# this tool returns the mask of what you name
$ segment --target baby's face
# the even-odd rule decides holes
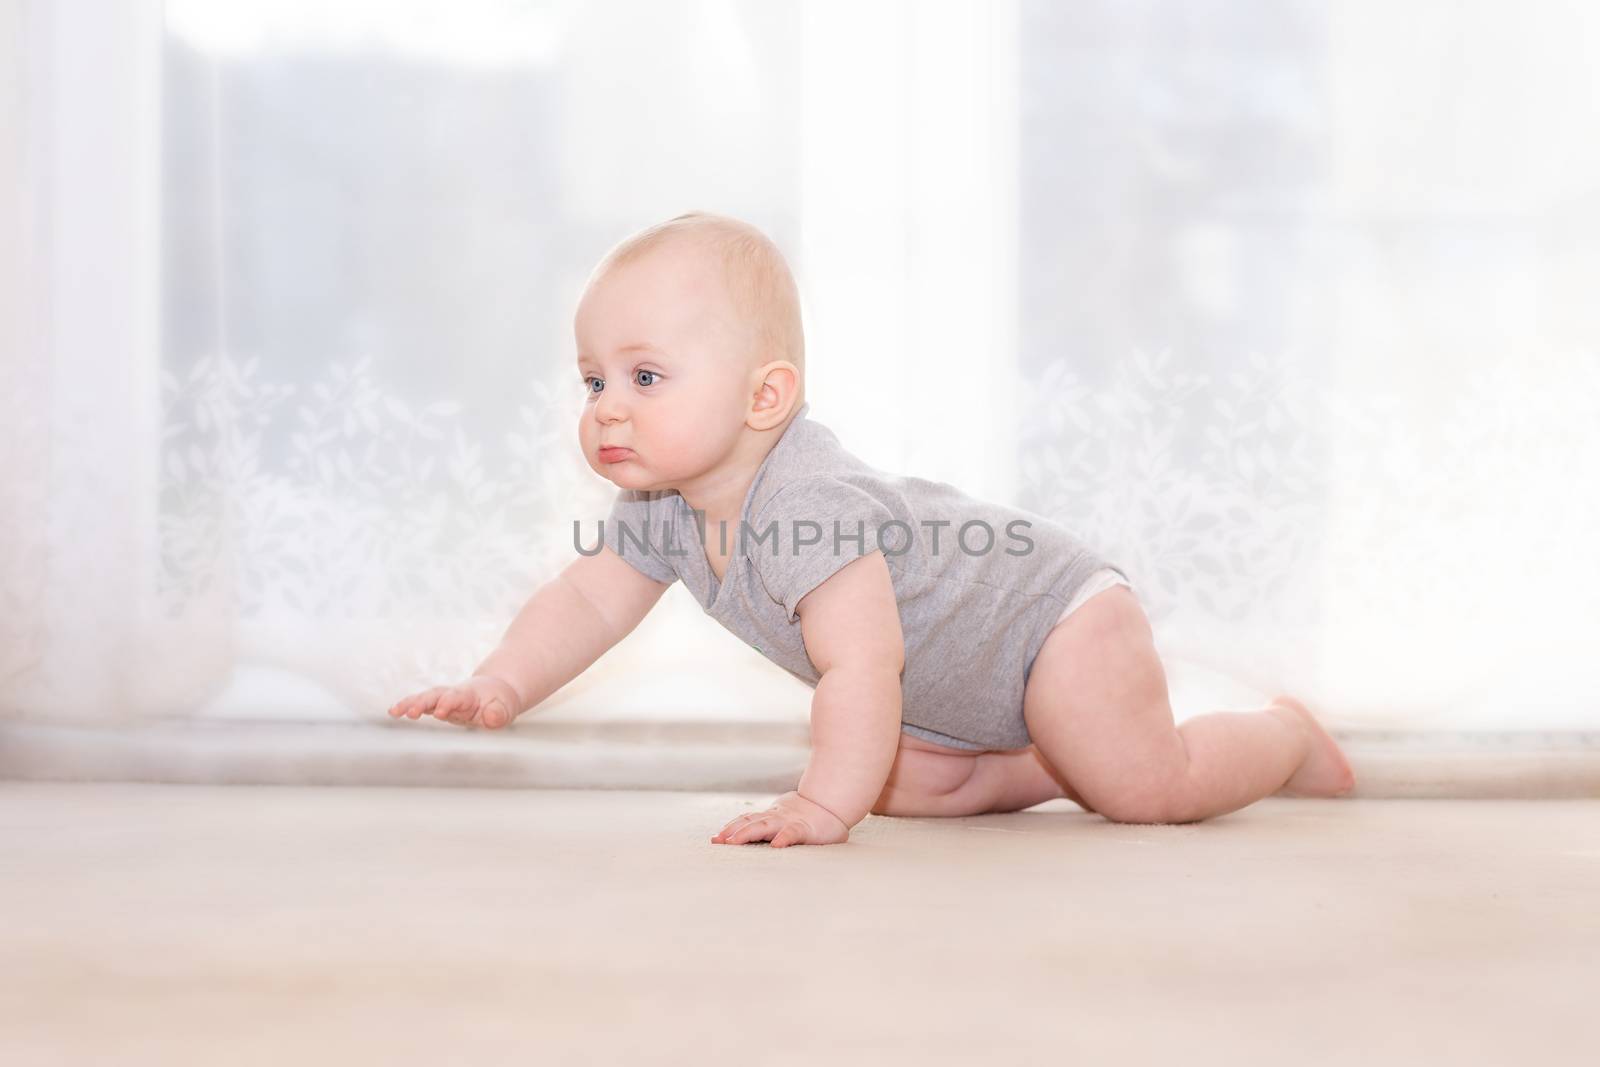
[[[574,323],[584,396],[579,428],[581,446],[591,467],[620,487],[632,489],[675,489],[716,467],[732,452],[745,423],[755,370],[747,356],[747,332],[738,321],[724,285],[721,264],[709,255],[669,243],[595,280],[580,301]],[[615,446],[628,451],[601,453]]]

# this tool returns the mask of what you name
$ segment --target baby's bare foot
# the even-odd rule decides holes
[[[1309,740],[1307,756],[1302,764],[1275,795],[1297,797],[1334,797],[1346,794],[1354,787],[1355,779],[1352,769],[1338,745],[1303,703],[1286,694],[1273,697],[1266,710],[1304,729]]]

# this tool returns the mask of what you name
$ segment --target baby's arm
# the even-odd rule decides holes
[[[429,690],[397,703],[390,710],[391,716],[417,718],[425,712],[447,721],[498,728],[537,705],[592,665],[600,656],[633,630],[670,586],[646,576],[606,546],[596,555],[579,557],[534,593],[510,624],[498,647],[474,670],[472,677],[462,684]]]
[[[739,817],[713,838],[713,842],[742,843],[769,840],[776,848],[795,843],[837,843],[848,839],[848,830],[866,816],[884,788],[895,759],[901,727],[901,676],[904,665],[904,650],[897,603],[886,560],[879,550],[843,567],[800,600],[796,606],[807,654],[821,675],[813,696],[811,714],[811,758],[796,791],[779,798],[768,811]]]

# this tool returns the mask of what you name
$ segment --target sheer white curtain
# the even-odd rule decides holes
[[[1041,511],[1080,514],[1089,537],[1132,568],[1168,653],[1267,688],[1306,692],[1343,725],[1432,729],[1567,729],[1600,725],[1589,669],[1600,634],[1600,568],[1589,545],[1600,523],[1592,486],[1600,466],[1600,339],[1600,140],[1600,83],[1592,62],[1600,21],[1592,7],[1563,3],[1053,4],[1023,3],[1020,365],[1028,385],[1022,501]]]
[[[1575,5],[1369,5],[1039,3],[238,5],[6,1],[0,268],[5,474],[0,528],[0,707],[11,718],[56,721],[273,718],[374,721],[399,694],[470,670],[532,589],[572,556],[572,521],[603,516],[610,494],[577,453],[571,311],[592,261],[630,230],[693,207],[748,217],[789,251],[804,296],[813,412],[868,461],[1022,505],[1070,525],[1131,573],[1176,670],[1214,671],[1214,691],[1297,691],[1344,727],[1596,729],[1600,716],[1584,685],[1600,629],[1594,473],[1600,466],[1600,324],[1592,291],[1600,260],[1594,15]],[[805,690],[709,622],[680,587],[631,638],[551,703],[557,714],[791,718],[805,709]]]
[[[3,498],[0,502],[0,580],[5,605],[0,628],[0,675],[7,714],[75,718],[114,716],[193,703],[202,690],[207,660],[226,660],[229,651],[216,630],[186,632],[184,619],[162,619],[151,612],[157,576],[158,462],[161,416],[155,384],[159,361],[158,192],[159,8],[154,4],[60,5],[6,3],[0,47],[6,72],[0,197],[7,240],[0,241],[5,349],[0,387],[0,439],[4,444]]]

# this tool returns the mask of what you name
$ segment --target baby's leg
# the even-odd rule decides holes
[[[913,748],[903,743],[899,747],[884,787],[870,810],[872,814],[899,816],[936,816],[972,814],[970,807],[971,782],[978,768],[979,754],[964,752],[934,752]]]
[[[1195,821],[1233,811],[1281,790],[1302,796],[1337,796],[1349,790],[1354,780],[1344,756],[1302,707],[1284,697],[1265,710],[1246,712],[1217,712],[1174,724],[1165,677],[1146,616],[1130,589],[1115,585],[1092,596],[1052,630],[1036,658],[1024,694],[1024,716],[1030,736],[1051,767],[1081,793],[1092,809],[1115,821],[1171,823]]]
[[[909,816],[959,816],[1021,810],[1062,796],[1087,809],[1086,801],[1056,777],[1035,746],[1017,750],[995,750],[967,755],[923,752],[901,746],[883,792],[872,810],[874,814]]]
[[[979,757],[979,764],[969,785],[978,812],[1011,812],[1025,809],[1052,799],[1065,798],[1088,811],[1093,810],[1085,799],[1067,782],[1062,781],[1039,751],[1037,745],[1030,745],[1027,749],[986,752]]]

